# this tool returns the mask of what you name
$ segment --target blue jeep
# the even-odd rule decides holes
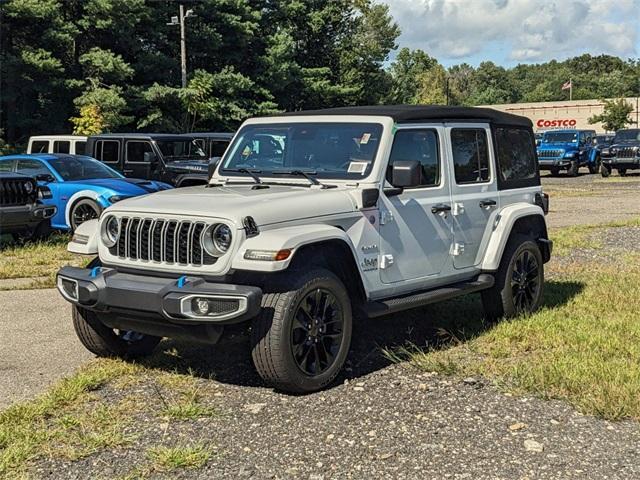
[[[587,166],[590,173],[597,173],[599,169],[600,157],[598,149],[594,148],[593,139],[595,135],[595,130],[582,130],[572,129],[570,130],[554,130],[545,132],[541,142],[537,149],[539,165],[540,170],[549,170],[552,175],[556,175],[562,170],[566,170],[569,176],[577,176],[580,167]]]

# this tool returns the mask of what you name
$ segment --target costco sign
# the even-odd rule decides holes
[[[539,119],[536,123],[537,128],[550,127],[574,127],[578,124],[576,119],[559,119],[555,120]]]

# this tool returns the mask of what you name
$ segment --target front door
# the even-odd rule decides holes
[[[146,179],[152,179],[152,172],[155,161],[155,154],[151,142],[143,140],[127,140],[125,146],[125,160],[123,172],[128,177]]]
[[[449,124],[446,129],[453,171],[450,179],[452,200],[453,244],[452,252],[454,268],[465,269],[479,264],[489,237],[488,233],[492,226],[498,211],[499,201],[494,168],[492,159],[494,155],[491,145],[491,131],[487,124]]]
[[[401,194],[390,196],[382,195],[380,206],[381,213],[380,226],[381,244],[380,269],[381,281],[388,284],[406,281],[413,282],[437,275],[449,264],[452,232],[450,215],[447,210],[450,206],[450,190],[443,158],[442,138],[444,131],[442,127],[401,127],[396,132],[390,155],[387,182],[391,181],[390,175],[391,167],[395,161],[416,160],[422,164],[422,184],[414,188],[405,188]]]

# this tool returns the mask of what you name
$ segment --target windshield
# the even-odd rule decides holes
[[[543,139],[543,143],[574,143],[578,141],[578,132],[545,132]]]
[[[206,160],[207,157],[204,151],[195,139],[185,139],[183,140],[157,140],[156,143],[162,154],[165,161],[168,162],[187,159],[197,159]]]
[[[371,170],[382,132],[382,125],[371,123],[290,123],[288,124],[267,124],[246,126],[239,132],[224,159],[221,171],[224,175],[239,169],[259,170],[263,176],[272,173],[283,173],[301,170],[324,178],[347,179],[359,179],[365,177]]]
[[[629,130],[622,130],[617,132],[615,136],[614,143],[623,142],[636,141],[640,141],[640,129],[631,129]]]
[[[122,175],[108,167],[99,161],[87,156],[76,156],[72,157],[61,157],[49,161],[50,166],[62,177],[64,181],[70,181],[94,179],[115,178],[123,178]]]

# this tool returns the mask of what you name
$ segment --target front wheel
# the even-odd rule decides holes
[[[69,219],[71,230],[74,231],[83,223],[89,220],[99,218],[103,208],[93,200],[86,198],[78,201],[72,207],[69,215]]]
[[[621,168],[617,169],[619,175],[623,177],[626,176],[627,170],[625,168],[619,169]]]
[[[558,176],[560,171],[559,168],[556,167],[552,167],[550,170],[551,177],[552,176]]]
[[[605,165],[601,165],[601,167],[600,172],[602,177],[605,178],[609,177],[611,174],[611,168],[610,168]]]
[[[568,169],[568,175],[571,177],[577,177],[579,173],[579,161],[577,160],[572,160]]]
[[[492,320],[503,317],[508,318],[523,314],[535,312],[539,307],[542,299],[544,278],[544,269],[541,252],[536,242],[529,237],[521,234],[516,234],[510,238],[503,254],[499,268],[495,275],[495,283],[493,287],[482,292],[482,301],[486,316]]]
[[[90,351],[100,357],[136,358],[150,355],[162,338],[130,331],[112,329],[101,322],[98,314],[73,305],[72,310],[73,325],[80,342]]]
[[[320,390],[334,380],[344,364],[350,347],[352,328],[352,312],[351,303],[344,284],[330,271],[319,268],[298,275],[290,273],[283,278],[279,287],[264,295],[261,313],[253,321],[251,339],[253,362],[259,374],[267,383],[281,390],[296,393],[305,393]]]
[[[589,164],[588,167],[590,175],[591,174],[597,174],[600,169],[600,157],[595,157],[594,162]]]

